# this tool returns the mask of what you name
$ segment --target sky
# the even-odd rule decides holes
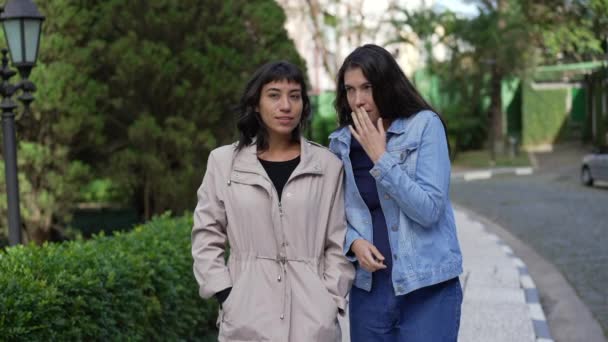
[[[478,12],[477,8],[475,4],[468,3],[462,0],[436,0],[435,5],[444,7],[458,13],[461,13],[468,16],[475,16]]]

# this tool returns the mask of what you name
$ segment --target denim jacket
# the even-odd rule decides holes
[[[457,237],[453,210],[449,199],[450,163],[444,127],[436,113],[426,110],[409,117],[395,120],[387,131],[387,150],[369,171],[376,181],[381,206],[386,220],[393,261],[392,278],[395,294],[400,295],[456,277],[462,273],[462,256]],[[350,151],[351,134],[347,126],[330,134],[330,150],[341,159],[345,167],[344,179],[347,228],[344,251],[347,256],[356,266],[355,286],[366,291],[371,290],[372,275],[357,264],[356,259],[349,251],[354,239],[364,239],[373,243],[373,231],[371,215],[357,188],[349,155]]]

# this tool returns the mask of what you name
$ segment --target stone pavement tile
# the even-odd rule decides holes
[[[510,267],[517,267],[513,264],[513,260],[509,258],[501,251],[497,249],[492,250],[490,249],[475,248],[476,246],[467,246],[462,243],[461,248],[463,248],[463,260],[464,264],[479,265],[484,265],[499,264],[502,266],[505,264],[510,264]],[[476,249],[471,250],[472,248]]]
[[[501,288],[481,286],[466,286],[465,293],[467,303],[472,302],[493,304],[502,303],[509,303],[526,305],[525,297],[523,293],[520,289],[510,288]]]
[[[459,337],[458,341],[465,342],[513,342],[534,341],[535,337],[532,322],[530,319],[527,305],[519,303],[493,303],[464,300],[462,310],[462,316]]]
[[[469,271],[467,279],[467,286],[473,286],[480,287],[478,286],[493,287],[516,288],[523,292],[520,288],[520,280],[518,271],[514,267],[508,268],[501,267],[479,268]]]
[[[469,342],[486,341],[504,341],[531,342],[536,340],[535,326],[531,316],[535,313],[540,319],[539,308],[533,307],[527,302],[524,281],[529,281],[533,285],[524,263],[520,259],[513,255],[513,250],[495,235],[487,232],[482,224],[469,218],[466,214],[456,211],[455,215],[458,228],[457,232],[463,255],[463,266],[464,272],[461,278],[464,289],[464,293],[459,341]]]

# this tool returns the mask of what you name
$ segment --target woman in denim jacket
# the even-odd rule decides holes
[[[449,151],[444,122],[412,85],[389,52],[377,45],[366,45],[356,49],[345,59],[337,78],[337,96],[335,104],[341,128],[330,135],[330,148],[342,161],[345,167],[345,202],[347,221],[347,234],[344,249],[345,255],[356,265],[356,277],[350,296],[350,325],[352,341],[457,341],[462,299],[462,291],[458,277],[462,272],[462,257],[457,238],[454,216],[449,197],[450,168]]]

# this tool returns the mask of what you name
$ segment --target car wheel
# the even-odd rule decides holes
[[[584,185],[588,186],[592,186],[594,181],[593,180],[591,173],[588,167],[586,166],[585,165],[582,169],[581,174],[581,181]]]

